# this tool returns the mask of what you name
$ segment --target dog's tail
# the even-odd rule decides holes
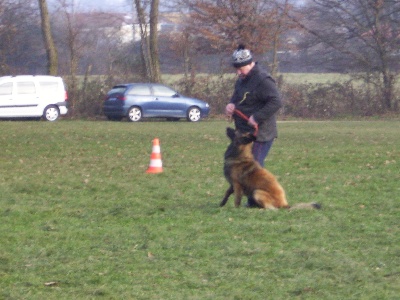
[[[289,210],[302,209],[320,209],[322,208],[321,204],[313,202],[309,203],[301,203],[295,204],[289,207]]]

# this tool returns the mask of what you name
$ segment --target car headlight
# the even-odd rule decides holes
[[[209,105],[210,104],[206,103],[206,107],[209,107]]]

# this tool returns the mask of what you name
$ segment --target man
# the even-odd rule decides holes
[[[252,152],[255,159],[259,162],[261,166],[264,166],[264,161],[272,145],[274,140],[277,136],[276,115],[282,104],[275,82],[266,70],[261,69],[259,65],[254,61],[250,50],[246,49],[244,45],[239,45],[232,55],[232,63],[236,70],[238,77],[233,95],[225,110],[227,116],[234,118],[236,129],[242,132],[255,132],[254,128],[258,128],[256,135],[257,138],[253,145]],[[255,200],[249,199],[248,206],[253,206]],[[234,112],[237,110],[244,114],[246,118]]]

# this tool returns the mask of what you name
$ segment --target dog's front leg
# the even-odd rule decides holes
[[[237,183],[233,185],[234,192],[235,198],[235,208],[240,207],[243,191],[241,185]]]
[[[232,185],[230,185],[230,186],[227,190],[223,199],[220,204],[220,207],[224,206],[226,203],[228,199],[233,192],[234,190]]]

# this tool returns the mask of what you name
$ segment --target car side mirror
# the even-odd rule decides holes
[[[176,98],[180,97],[178,93],[175,94],[171,97]]]

